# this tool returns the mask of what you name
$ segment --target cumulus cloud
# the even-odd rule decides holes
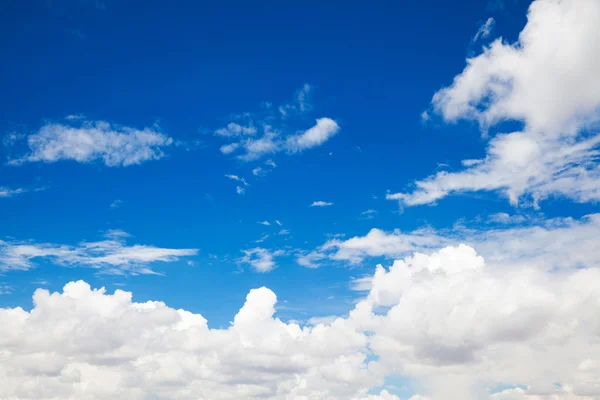
[[[173,249],[157,247],[150,245],[127,245],[126,240],[130,235],[120,230],[112,230],[107,233],[105,240],[93,242],[82,242],[75,246],[48,243],[22,242],[12,240],[6,241],[0,240],[0,272],[5,272],[11,270],[27,270],[33,268],[36,260],[45,260],[58,265],[73,267],[84,267],[97,269],[100,273],[124,275],[157,274],[150,265],[157,262],[173,262],[178,260],[182,257],[197,255],[197,249]]]
[[[524,201],[537,206],[538,202],[549,197],[565,197],[578,202],[587,202],[600,200],[600,168],[598,164],[600,137],[596,131],[600,107],[600,42],[596,39],[600,34],[600,3],[594,0],[536,0],[530,5],[527,24],[515,44],[509,44],[500,39],[496,40],[478,56],[469,60],[463,72],[455,78],[451,86],[442,89],[434,95],[432,102],[435,111],[448,122],[466,119],[478,122],[484,131],[500,122],[508,120],[520,121],[525,125],[522,131],[498,134],[488,143],[486,156],[479,160],[464,160],[465,169],[455,172],[442,171],[416,183],[413,192],[389,194],[386,198],[398,200],[408,206],[432,203],[450,194],[473,191],[498,191],[506,196],[514,206]]]
[[[291,323],[287,324],[274,317],[277,298],[272,291],[263,287],[251,291],[228,329],[209,329],[203,315],[170,308],[158,300],[135,304],[130,293],[119,290],[109,295],[104,289],[92,290],[87,283],[81,281],[68,283],[59,294],[40,289],[34,293],[34,308],[29,312],[19,308],[0,309],[0,340],[2,347],[0,369],[0,399],[140,399],[158,398],[181,399],[318,399],[363,399],[362,395],[369,387],[382,383],[377,363],[368,361],[365,351],[366,336],[341,319],[330,324],[306,327]]]
[[[320,201],[315,201],[309,206],[312,207],[326,207],[331,206],[334,204],[330,202]]]
[[[273,251],[259,247],[249,249],[241,251],[245,254],[237,261],[241,264],[249,264],[256,272],[263,273],[269,272],[276,268],[275,257],[281,256],[285,254],[285,250],[277,250]]]
[[[363,329],[372,332],[370,347],[380,358],[381,364],[388,370],[398,370],[406,376],[418,377],[433,399],[446,399],[448,392],[461,399],[477,399],[488,398],[489,385],[498,382],[525,386],[529,395],[548,395],[548,397],[520,397],[525,398],[594,398],[600,394],[600,369],[589,356],[600,352],[600,313],[600,268],[571,269],[557,272],[529,267],[523,264],[513,265],[510,271],[488,263],[468,245],[445,248],[430,255],[419,254],[395,261],[389,269],[379,266],[371,280],[367,297],[358,303],[349,316]],[[567,387],[573,388],[574,397],[562,397]]]
[[[283,322],[275,317],[277,296],[267,288],[253,289],[228,329],[210,329],[202,315],[170,308],[161,302],[134,303],[131,293],[118,290],[108,295],[104,289],[93,290],[84,282],[70,282],[58,294],[39,289],[34,293],[34,309],[8,308],[0,310],[2,357],[0,365],[0,399],[105,399],[122,398],[223,399],[398,400],[384,385],[384,378],[398,374],[416,381],[424,396],[413,396],[413,400],[444,400],[450,392],[458,399],[521,400],[591,400],[600,396],[600,364],[593,356],[600,353],[600,268],[584,268],[553,271],[520,264],[507,269],[486,261],[467,245],[444,248],[429,255],[418,253],[395,262],[388,268],[379,265],[364,286],[365,292],[347,316],[334,317],[306,326]],[[490,394],[498,384],[517,387]]]
[[[173,144],[173,139],[161,133],[157,126],[140,130],[135,128],[113,125],[104,121],[91,121],[70,118],[64,123],[50,123],[43,126],[35,133],[27,137],[27,142],[30,152],[19,158],[9,161],[9,164],[16,165],[31,162],[42,162],[51,163],[63,160],[71,160],[82,163],[88,163],[99,161],[110,167],[135,165],[151,160],[156,160],[164,157],[164,149]]]
[[[233,141],[220,147],[221,152],[226,155],[233,154],[239,159],[245,161],[253,161],[267,155],[284,152],[289,153],[296,153],[322,145],[340,131],[340,127],[335,120],[326,117],[318,118],[312,127],[297,129],[307,125],[306,117],[313,108],[308,99],[309,95],[312,90],[311,85],[304,85],[302,89],[298,92],[293,103],[284,104],[278,108],[278,112],[273,112],[271,103],[266,103],[260,115],[253,115],[246,113],[235,118],[246,120],[247,126],[232,122],[225,127],[214,131],[217,136],[227,138]],[[265,172],[264,167],[258,167],[253,170],[254,175],[258,176]],[[268,160],[265,165],[275,169],[276,165],[272,160]]]

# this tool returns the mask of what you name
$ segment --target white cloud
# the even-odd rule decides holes
[[[334,204],[330,202],[320,201],[315,201],[309,206],[312,207],[326,207],[331,206]]]
[[[259,176],[263,174],[264,172],[263,168],[259,167],[257,167],[252,170],[252,174],[255,176]]]
[[[534,205],[549,197],[566,197],[578,202],[596,201],[600,199],[600,168],[597,162],[599,153],[600,137],[596,132],[600,106],[600,42],[596,39],[600,34],[600,4],[595,0],[536,0],[530,6],[527,23],[516,44],[508,44],[499,39],[495,41],[480,55],[470,60],[462,73],[455,77],[453,84],[436,93],[432,101],[435,111],[449,122],[465,119],[477,121],[486,132],[489,127],[506,120],[516,120],[524,123],[523,131],[496,135],[489,143],[486,156],[480,160],[464,160],[465,169],[457,172],[442,171],[416,183],[416,189],[411,193],[399,193],[388,195],[388,199],[395,199],[408,206],[431,203],[453,193],[473,191],[500,191],[515,205],[525,199]]]
[[[256,272],[263,273],[269,272],[276,268],[276,264],[274,258],[285,254],[285,251],[281,250],[272,251],[261,247],[258,247],[246,250],[241,250],[245,255],[239,259],[239,263],[248,264],[253,267]]]
[[[21,188],[13,189],[5,187],[0,187],[0,198],[5,197],[5,198],[12,197],[19,194],[25,193],[28,190]]]
[[[119,208],[123,205],[123,201],[118,199],[109,204],[111,209]]]
[[[475,42],[480,39],[483,39],[488,37],[495,23],[495,22],[494,18],[489,17],[486,21],[486,22],[482,24],[473,38],[472,41]]]
[[[287,138],[286,147],[288,151],[297,152],[321,145],[339,131],[339,125],[333,120],[329,118],[321,118],[316,121],[316,125],[301,134],[291,136]]]
[[[266,221],[260,221],[257,223],[263,225],[267,226],[270,226],[271,224],[270,222],[265,220]]]
[[[37,132],[27,137],[30,153],[8,162],[13,165],[31,162],[43,162],[50,163],[65,160],[71,160],[83,163],[99,161],[110,167],[136,165],[146,161],[159,159],[165,156],[163,150],[173,144],[173,139],[161,133],[157,127],[140,129],[128,127],[113,125],[103,121],[90,121],[71,119],[68,124],[56,123],[50,123],[45,125]]]
[[[369,209],[367,210],[362,212],[361,214],[361,218],[364,219],[373,219],[378,213],[378,211],[373,209]]]
[[[238,159],[245,161],[253,161],[267,155],[283,152],[292,153],[297,153],[323,144],[333,136],[339,132],[340,128],[335,120],[325,117],[316,119],[315,125],[307,129],[299,129],[295,127],[305,125],[306,118],[302,116],[312,110],[312,106],[307,99],[312,89],[310,85],[304,85],[302,89],[298,92],[294,103],[284,105],[278,108],[279,112],[274,114],[271,107],[264,107],[260,115],[256,116],[248,114],[243,114],[243,118],[247,119],[254,118],[250,124],[251,129],[236,123],[232,122],[226,128],[222,128],[216,131],[217,135],[234,140],[230,143],[223,145],[220,149],[223,154],[235,154]],[[263,167],[256,167],[253,173],[257,176],[266,171]],[[266,160],[265,165],[275,169],[276,164],[271,160]]]
[[[459,226],[455,228],[437,231],[431,228],[423,228],[410,232],[404,233],[399,230],[388,232],[378,229],[371,229],[366,236],[358,236],[345,240],[337,238],[332,239],[313,251],[311,267],[319,267],[318,261],[326,259],[357,264],[371,257],[381,257],[396,258],[408,255],[415,251],[429,253],[440,247],[464,243],[474,247],[489,261],[504,265],[519,264],[541,268],[578,268],[583,265],[600,269],[600,255],[596,250],[598,245],[597,240],[600,235],[600,214],[593,214],[578,220],[567,218],[558,218],[536,221],[516,226],[500,227],[485,230],[471,229]],[[298,262],[306,267],[306,261]]]
[[[240,177],[236,175],[226,174],[225,177],[227,178],[241,183],[241,185],[236,186],[236,194],[241,195],[245,194],[246,188],[247,187],[251,185],[242,177]]]
[[[257,132],[255,127],[251,126],[243,126],[239,124],[233,122],[228,124],[225,128],[216,129],[215,134],[226,137],[246,135],[253,135]]]
[[[155,274],[150,265],[157,262],[173,262],[182,257],[197,255],[197,249],[176,249],[162,248],[149,245],[127,245],[125,240],[129,235],[121,230],[113,230],[106,233],[107,240],[92,242],[82,242],[75,246],[44,243],[9,241],[0,241],[0,272],[12,270],[27,270],[33,268],[35,260],[44,260],[58,265],[74,267],[84,267],[97,269],[100,273],[125,275],[150,274]]]
[[[388,269],[379,266],[371,281],[371,287],[366,299],[359,302],[349,317],[362,329],[372,332],[370,346],[386,370],[394,370],[417,379],[433,399],[446,399],[449,392],[455,399],[488,399],[487,388],[498,383],[528,386],[528,395],[539,395],[544,387],[548,397],[526,397],[532,399],[560,399],[565,390],[554,387],[556,383],[574,388],[573,399],[596,398],[600,393],[600,369],[589,356],[600,351],[598,336],[600,325],[600,268],[590,268],[555,271],[533,268],[520,264],[500,267],[486,261],[467,245],[443,249],[430,255],[418,254],[396,262]]]
[[[305,326],[284,322],[274,317],[277,296],[265,287],[250,291],[243,306],[227,329],[209,329],[207,321],[202,315],[171,308],[158,301],[132,302],[132,293],[119,290],[109,295],[104,289],[93,290],[84,281],[68,283],[60,294],[41,289],[34,293],[34,309],[30,312],[17,308],[0,309],[0,342],[2,346],[0,369],[0,399],[69,399],[94,400],[167,398],[178,400],[204,399],[297,400],[365,399],[361,395],[369,388],[383,383],[376,362],[369,362],[365,352],[366,336],[341,318],[327,325]]]
[[[535,268],[524,264],[500,265],[486,261],[470,247],[462,245],[395,261],[389,269],[379,266],[367,282],[368,290],[346,317],[312,320],[316,326],[285,323],[274,317],[277,298],[267,287],[252,290],[228,329],[209,329],[207,320],[198,314],[170,308],[161,302],[133,303],[131,293],[118,290],[113,294],[91,289],[85,282],[70,282],[59,294],[40,289],[34,293],[34,309],[8,308],[0,309],[0,340],[4,362],[0,363],[0,399],[112,399],[116,398],[141,399],[152,397],[179,399],[217,398],[223,399],[398,400],[386,387],[377,394],[366,393],[384,385],[384,378],[400,374],[414,381],[427,397],[415,395],[412,400],[445,400],[450,392],[457,399],[520,400],[594,400],[600,395],[600,364],[593,356],[600,353],[600,268],[557,270]],[[527,388],[509,389],[490,395],[490,389],[501,384]],[[247,251],[259,260],[267,250],[259,248]]]
[[[275,220],[275,222],[278,226],[282,226],[282,224],[279,220]]]

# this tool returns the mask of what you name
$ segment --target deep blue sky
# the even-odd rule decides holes
[[[440,162],[456,167],[462,159],[483,157],[485,142],[474,124],[443,125],[439,121],[423,124],[419,115],[428,108],[432,95],[464,68],[466,58],[486,42],[470,42],[480,25],[492,15],[495,19],[494,35],[514,41],[525,22],[526,1],[506,1],[503,8],[491,7],[487,1],[324,2],[264,1],[177,2],[155,1],[96,1],[71,0],[26,2],[7,0],[0,7],[0,135],[33,133],[49,122],[80,114],[91,120],[102,120],[139,129],[157,123],[165,134],[192,147],[171,147],[166,158],[133,166],[109,168],[98,162],[83,164],[70,161],[0,167],[0,186],[46,189],[0,200],[0,236],[25,241],[74,245],[81,241],[99,240],[106,229],[121,229],[133,235],[129,243],[200,249],[193,268],[185,260],[157,266],[166,276],[119,277],[95,274],[93,270],[55,266],[40,260],[30,271],[9,271],[1,278],[15,289],[11,295],[0,297],[0,305],[28,305],[34,281],[47,280],[51,289],[58,289],[71,279],[85,279],[94,285],[126,284],[138,300],[157,299],[204,314],[212,325],[222,325],[232,318],[249,288],[266,285],[291,305],[281,315],[290,318],[345,312],[355,295],[347,289],[350,279],[373,271],[373,261],[349,269],[342,266],[312,270],[297,265],[292,256],[279,258],[276,270],[262,275],[234,262],[264,233],[274,233],[277,227],[259,226],[258,221],[279,219],[292,235],[273,238],[264,247],[311,250],[327,240],[327,234],[365,235],[371,228],[411,230],[426,225],[443,228],[465,219],[512,209],[508,202],[493,194],[443,198],[440,207],[413,207],[400,212],[397,202],[385,200],[386,189],[396,193],[440,168]],[[277,154],[272,157],[279,166],[261,179],[253,179],[245,195],[236,195],[234,182],[223,177],[227,173],[252,178],[251,170],[261,162],[241,162],[218,151],[224,142],[211,133],[226,124],[233,113],[260,112],[260,102],[289,103],[304,82],[314,86],[312,119],[328,116],[340,123],[340,133],[319,147],[295,155]],[[548,216],[585,214],[589,209],[550,201],[543,210]],[[3,161],[23,151],[22,145],[1,147]],[[316,199],[335,203],[331,208],[308,208]],[[380,212],[374,219],[360,219],[360,213],[371,208]],[[111,210],[110,204],[119,198],[123,206]],[[335,301],[323,302],[334,294]]]

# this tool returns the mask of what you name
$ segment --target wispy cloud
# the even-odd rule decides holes
[[[106,239],[94,242],[82,242],[75,246],[46,243],[22,242],[11,240],[4,241],[0,240],[0,271],[17,270],[27,270],[33,268],[35,260],[44,260],[59,265],[74,267],[85,267],[97,269],[101,273],[125,275],[152,274],[157,273],[151,269],[151,264],[158,262],[173,262],[182,257],[197,255],[198,249],[173,249],[157,247],[150,245],[127,245],[125,240],[129,235],[121,230],[113,230],[105,233]]]
[[[110,204],[110,208],[113,209],[119,208],[123,205],[123,201],[119,199],[117,199]]]
[[[266,221],[260,221],[257,223],[263,225],[267,226],[270,226],[271,224],[270,222],[265,220]]]
[[[298,92],[293,103],[285,104],[277,108],[278,112],[274,112],[271,103],[264,103],[262,113],[256,116],[246,113],[236,117],[239,122],[230,122],[226,127],[217,129],[215,135],[235,141],[221,146],[220,150],[224,154],[236,154],[237,158],[244,161],[252,161],[267,155],[281,152],[296,153],[321,145],[339,132],[340,128],[336,121],[330,118],[318,118],[313,126],[308,128],[297,128],[306,125],[306,119],[302,116],[313,110],[308,98],[312,89],[310,85],[304,85],[302,89]],[[264,171],[264,167],[256,167],[253,173],[258,176]],[[265,163],[273,169],[277,166],[271,159]]]
[[[246,190],[246,186],[247,187],[251,185],[242,177],[240,177],[236,175],[226,174],[225,177],[227,178],[241,183],[241,185],[236,186],[236,193],[240,195],[244,194]]]
[[[269,272],[276,268],[276,264],[274,258],[285,254],[285,251],[281,250],[276,250],[274,251],[259,247],[241,251],[246,254],[238,260],[238,263],[250,265],[256,272],[263,273]]]
[[[18,158],[8,161],[12,165],[18,165],[31,162],[40,162],[51,163],[64,160],[70,160],[82,163],[88,163],[99,161],[109,167],[126,166],[140,164],[146,161],[159,159],[165,156],[164,150],[173,144],[173,139],[160,132],[159,126],[155,125],[151,128],[139,129],[111,124],[104,121],[88,121],[83,119],[70,117],[63,123],[49,123],[40,128],[37,132],[27,137],[27,142],[30,152]]]
[[[309,206],[312,207],[326,207],[333,206],[333,203],[329,202],[321,201],[315,201]]]
[[[489,17],[486,21],[486,22],[482,24],[473,38],[472,41],[475,42],[480,39],[482,39],[487,38],[490,34],[492,30],[495,23],[495,22],[494,18]]]

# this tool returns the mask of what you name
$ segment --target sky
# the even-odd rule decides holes
[[[600,4],[597,0],[357,1],[177,2],[123,0],[7,0],[0,2],[0,164],[0,399],[97,399],[440,400],[449,398],[472,400],[600,400],[600,164]]]

